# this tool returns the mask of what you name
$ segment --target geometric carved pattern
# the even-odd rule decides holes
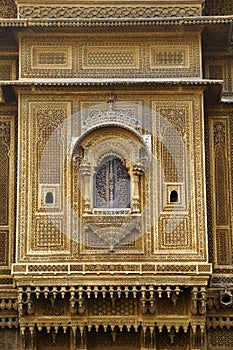
[[[232,0],[220,0],[222,1],[216,0],[209,0],[211,1],[206,1],[206,4],[204,8],[203,14],[212,16],[215,15],[232,15],[233,11],[233,5]]]
[[[231,246],[231,234],[229,231],[229,229],[216,229],[216,237],[217,257],[217,264],[220,265],[230,265],[232,264],[232,260],[231,251],[232,251]]]
[[[208,334],[210,349],[218,350],[219,349],[228,350],[232,350],[233,348],[233,335],[232,330],[222,330],[216,329],[212,330],[213,329],[209,330]]]
[[[20,341],[20,334],[18,330],[14,328],[12,329],[5,328],[4,330],[0,329],[0,349],[3,350],[13,350],[18,349],[18,348]]]
[[[22,18],[76,18],[80,17],[83,18],[109,18],[120,18],[125,17],[132,18],[145,17],[143,18],[154,17],[169,17],[196,16],[200,15],[202,9],[198,6],[191,6],[189,5],[177,6],[121,6],[97,6],[75,6],[71,7],[65,6],[56,6],[52,7],[48,6],[19,6],[19,16]]]
[[[12,245],[13,239],[12,235],[15,233],[14,222],[14,208],[15,210],[13,197],[14,195],[14,141],[11,136],[13,131],[13,118],[11,117],[1,116],[0,123],[0,192],[0,263],[1,269],[0,274],[6,274],[6,267],[9,267],[12,261]]]
[[[138,60],[139,56],[139,52],[138,47],[131,47],[127,48],[121,47],[122,48],[110,47],[85,47],[83,50],[83,58],[84,56],[83,68],[87,69],[102,68],[108,69],[111,68],[117,68],[117,67],[126,69],[129,68],[135,68],[135,69],[139,68],[139,62]]]
[[[185,177],[185,173],[184,150],[184,143],[188,141],[188,136],[186,127],[188,126],[188,122],[187,118],[189,110],[189,104],[186,105],[182,104],[181,105],[175,104],[173,108],[169,107],[165,104],[161,102],[162,103],[156,103],[155,110],[158,115],[162,117],[161,122],[159,126],[162,137],[162,143],[160,144],[161,150],[161,160],[163,168],[165,180],[167,182],[175,182],[184,181]],[[163,121],[164,120],[168,120],[169,124]]]
[[[91,304],[91,313],[94,315],[117,315],[115,316],[122,315],[133,315],[134,313],[134,308],[133,299],[121,300],[116,300],[114,304],[113,305],[111,300],[107,300],[95,299]]]
[[[0,17],[3,18],[16,18],[17,16],[17,10],[16,5],[14,0],[0,0]]]
[[[31,202],[27,197],[21,196],[20,201],[22,204],[19,209],[24,208],[28,205],[33,206],[26,219],[23,213],[18,219],[23,228],[20,232],[24,231],[23,237],[27,236],[28,244],[28,251],[38,254],[44,254],[48,249],[52,251],[67,252],[67,242],[66,237],[63,233],[65,229],[63,221],[64,216],[61,210],[61,193],[60,189],[61,175],[66,174],[61,169],[63,165],[63,152],[65,148],[64,143],[66,139],[66,132],[62,133],[59,128],[70,114],[70,105],[69,101],[49,99],[46,103],[44,95],[38,102],[34,100],[25,105],[25,112],[21,116],[24,125],[29,124],[30,143],[24,143],[24,138],[21,139],[21,148],[22,152],[30,153],[32,158],[29,164],[26,157],[22,156],[21,170],[25,173],[25,166],[30,168],[31,177],[29,182],[27,178],[21,177],[20,186],[23,186],[19,193],[31,193]],[[26,253],[27,245],[22,242],[22,251]],[[29,222],[29,228],[24,228],[23,222]],[[22,129],[22,133],[26,131],[26,129]],[[25,211],[21,209],[21,213]]]
[[[0,225],[7,225],[8,223],[9,198],[9,152],[8,145],[3,142],[4,141],[0,140],[0,162],[1,166],[0,179],[0,199],[1,197],[0,204]],[[8,129],[7,129],[9,132],[9,122],[8,125]],[[1,123],[0,126],[1,128],[3,123]],[[1,130],[2,132],[2,127]]]
[[[188,44],[187,46],[179,47],[181,48],[172,49],[168,46],[159,46],[151,48],[151,68],[162,67],[188,67],[189,63],[189,49]]]
[[[228,189],[227,182],[228,181],[227,176],[227,170],[226,138],[226,128],[224,123],[220,122],[215,122],[213,128],[214,136],[215,158],[215,180],[216,202],[216,225],[227,225],[229,221],[228,218],[228,212],[229,200],[227,194]]]
[[[215,209],[213,215],[213,222],[215,229],[215,235],[216,245],[215,260],[218,265],[232,266],[232,240],[230,232],[231,231],[230,224],[230,209],[229,186],[230,186],[228,170],[229,159],[228,152],[228,125],[227,120],[222,118],[223,119],[211,119],[212,134],[211,143],[211,164],[213,180],[212,179],[214,195],[212,193],[213,208]]]
[[[190,233],[187,226],[188,224],[188,219],[186,218],[181,217],[180,220],[176,215],[176,218],[168,219],[170,218],[163,218],[162,220],[161,227],[162,225],[161,230],[163,233],[163,239],[164,239],[163,243],[164,247],[167,247],[177,249],[178,246],[182,247],[188,245],[188,240]]]
[[[55,249],[61,249],[61,248],[63,237],[61,230],[61,226],[62,222],[59,220],[53,220],[53,222],[44,218],[42,219],[37,219],[35,223],[36,237],[36,247],[39,248],[49,248],[54,250]]]
[[[68,69],[72,68],[71,53],[71,48],[67,47],[53,47],[52,49],[48,47],[42,47],[34,47],[33,50],[33,68],[40,68],[45,67],[59,69],[59,68],[64,69]]]
[[[7,264],[8,266],[8,243],[9,245],[8,239],[9,235],[9,231],[5,230],[7,231],[0,230],[0,265],[6,266]]]
[[[0,80],[7,80],[16,79],[16,62],[12,60],[0,60]]]

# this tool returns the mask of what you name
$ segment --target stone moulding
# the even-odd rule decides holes
[[[145,264],[135,263],[112,263],[114,264],[102,263],[95,264],[87,263],[80,264],[72,263],[40,263],[31,264],[23,263],[17,263],[12,265],[12,273],[14,276],[47,275],[66,274],[71,275],[93,275],[91,274],[100,275],[126,275],[124,276],[130,275],[132,276],[139,275],[143,276],[154,275],[152,276],[169,274],[180,275],[196,275],[205,276],[212,274],[212,265],[207,263],[179,264],[159,264],[149,263]]]
[[[181,26],[188,27],[191,25],[214,25],[232,23],[233,19],[231,15],[225,16],[200,16],[188,17],[152,18],[137,18],[133,19],[129,18],[122,18],[116,19],[112,18],[100,19],[85,19],[81,18],[79,19],[75,18],[71,19],[62,18],[58,20],[57,18],[41,19],[37,19],[29,18],[31,19],[1,18],[0,21],[0,27],[45,27],[47,28],[52,27],[63,27],[67,28],[80,27],[88,28],[103,27],[133,27],[148,26],[156,27],[169,26]]]

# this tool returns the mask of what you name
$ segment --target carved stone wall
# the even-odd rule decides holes
[[[201,108],[201,98],[198,93],[183,95],[173,93],[172,102],[170,93],[140,96],[136,94],[127,96],[121,93],[111,107],[106,101],[107,95],[71,95],[66,96],[49,94],[45,95],[21,95],[20,121],[21,177],[19,185],[20,199],[20,213],[19,218],[20,237],[18,248],[20,260],[26,261],[43,257],[44,261],[67,259],[77,260],[90,261],[106,261],[110,250],[114,247],[114,259],[120,262],[123,252],[125,260],[139,259],[139,253],[142,260],[165,261],[175,259],[198,261],[206,261],[206,248],[205,213],[203,182],[203,146]],[[92,200],[94,172],[96,167],[109,154],[124,160],[131,179],[131,207],[108,211],[94,208]],[[177,202],[170,202],[170,194],[174,190],[180,198]],[[49,192],[52,202],[45,202]]]
[[[232,95],[233,91],[232,70],[233,72],[233,60],[231,56],[226,57],[219,55],[218,57],[212,58],[207,58],[205,61],[205,74],[206,78],[219,80],[223,80],[223,94],[226,95]]]
[[[0,60],[0,79],[3,80],[12,80],[16,79],[16,61],[12,60]]]
[[[14,0],[1,0],[0,3],[0,17],[5,18],[17,18],[17,10],[16,5]]]
[[[0,204],[0,274],[5,274],[8,268],[10,270],[13,261],[14,227],[14,180],[15,176],[14,171],[14,145],[15,141],[14,136],[14,117],[5,115],[0,112],[0,160],[1,164],[0,183],[0,195],[1,199]]]
[[[197,16],[201,14],[201,5],[193,3],[191,5],[187,3],[170,5],[161,3],[157,6],[152,4],[144,5],[133,4],[123,5],[118,3],[117,5],[113,4],[112,6],[100,4],[95,4],[95,6],[89,4],[76,6],[67,6],[61,5],[47,6],[42,4],[39,6],[27,4],[29,5],[21,4],[19,6],[18,13],[20,18],[125,18],[133,18],[170,17]]]
[[[131,37],[130,41],[126,38],[117,35],[98,37],[93,41],[93,35],[72,36],[66,35],[32,35],[28,36],[22,35],[20,44],[21,48],[21,57],[20,78],[79,78],[110,77],[129,77],[171,77],[201,77],[200,33],[184,34],[165,34],[160,32],[158,35],[152,34],[148,36],[146,41],[139,35]]]
[[[213,255],[215,264],[215,268],[224,267],[232,268],[232,245],[231,222],[231,191],[229,190],[231,187],[231,181],[229,169],[230,169],[230,139],[229,120],[227,116],[223,115],[218,117],[211,117],[208,119],[209,129],[209,133],[208,135],[209,141],[211,185],[210,191],[211,195],[211,204],[212,202],[211,211],[212,224],[213,240]]]
[[[231,0],[223,0],[219,2],[218,0],[206,0],[205,2],[205,6],[203,11],[203,15],[211,15],[209,16],[218,15],[231,15],[233,11],[233,5]]]

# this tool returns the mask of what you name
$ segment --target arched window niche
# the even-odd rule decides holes
[[[54,202],[54,196],[52,192],[47,192],[45,198],[45,204],[53,204]]]
[[[136,135],[132,132],[123,128],[114,126],[96,128],[82,138],[78,139],[73,151],[72,156],[73,162],[77,164],[74,168],[77,172],[76,178],[79,183],[78,187],[82,198],[82,206],[83,214],[88,215],[96,214],[111,215],[115,213],[120,215],[125,213],[140,214],[142,208],[143,194],[142,196],[145,178],[144,174],[145,164],[148,162],[149,154],[147,160],[145,155],[149,153],[146,145],[140,135]]]

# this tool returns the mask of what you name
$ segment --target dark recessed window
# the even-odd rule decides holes
[[[177,191],[173,190],[172,192],[171,190],[170,197],[170,203],[178,202],[178,195]]]
[[[48,192],[46,193],[45,202],[47,204],[53,204],[54,202],[54,197],[52,192]]]
[[[127,169],[119,158],[109,158],[104,160],[96,170],[94,178],[94,207],[99,208],[130,208],[130,177]]]

